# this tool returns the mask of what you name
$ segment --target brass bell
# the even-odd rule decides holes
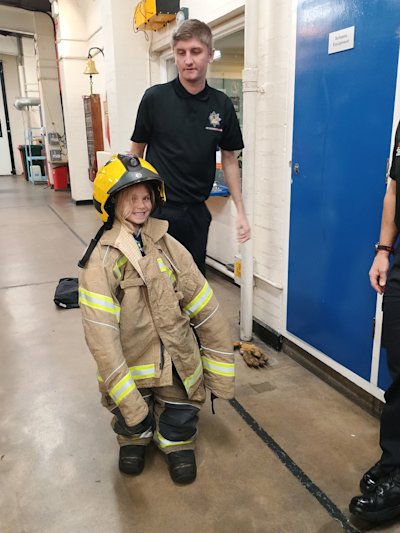
[[[84,73],[84,74],[91,75],[99,74],[96,68],[96,66],[94,60],[90,57],[88,57],[86,67]]]

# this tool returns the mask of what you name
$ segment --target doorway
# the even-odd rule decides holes
[[[0,176],[15,174],[14,163],[11,157],[11,136],[8,112],[4,77],[3,62],[0,60]]]

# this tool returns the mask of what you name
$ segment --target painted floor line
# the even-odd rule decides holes
[[[359,533],[359,530],[354,527],[348,519],[324,492],[316,485],[312,481],[304,472],[288,455],[279,445],[256,421],[236,399],[228,401],[231,405],[247,424],[261,439],[278,457],[281,462],[301,483],[318,501],[332,517],[332,518],[338,522],[346,533]]]

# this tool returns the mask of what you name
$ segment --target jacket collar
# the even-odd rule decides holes
[[[168,221],[149,217],[142,229],[142,234],[151,238],[155,242],[159,241],[166,234],[168,230],[168,225],[169,227]]]
[[[153,242],[157,242],[167,233],[168,227],[168,222],[164,220],[155,219],[155,218],[150,217],[143,226],[142,231],[142,235],[145,235],[145,237],[149,237]],[[122,228],[125,228],[128,233],[129,229],[125,226],[121,224],[118,220],[115,220],[111,229],[106,231],[100,239],[100,243],[103,245],[114,245],[120,233]]]

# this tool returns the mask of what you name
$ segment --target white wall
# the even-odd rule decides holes
[[[18,55],[18,50],[17,41],[16,37],[0,35],[0,54],[4,54],[13,55],[15,56]]]
[[[203,0],[200,2],[196,0],[190,0],[189,2],[185,2],[185,6],[189,8],[189,18],[196,18],[210,24],[212,27],[224,21],[227,17],[231,17],[240,12],[242,12],[245,2],[238,0]]]
[[[103,44],[101,20],[102,6],[100,0],[59,0],[59,16],[56,21],[57,33],[56,39],[58,51],[59,67],[64,113],[66,140],[67,140],[69,170],[72,198],[76,201],[90,200],[92,196],[92,184],[89,180],[88,173],[89,162],[88,158],[84,117],[83,95],[90,95],[89,76],[83,74],[86,64],[87,57],[90,47],[95,46],[102,48]],[[99,75],[93,76],[93,92],[104,95],[104,57],[100,54],[94,58]]]
[[[149,45],[142,32],[135,33],[133,29],[133,14],[135,4],[128,0],[119,0],[118,5],[111,0],[103,0],[103,26],[108,29],[104,34],[105,53],[107,54],[107,77],[106,85],[111,129],[111,146],[113,151],[124,151],[130,148],[130,138],[132,134],[137,110],[141,97],[150,84],[148,51]]]
[[[284,331],[286,321],[285,314],[284,290],[275,287],[286,287],[287,281],[288,232],[289,220],[290,192],[290,165],[292,146],[293,105],[294,97],[295,41],[296,5],[295,0],[282,0],[278,2],[263,2],[259,4],[258,100],[257,107],[256,142],[255,150],[257,174],[255,182],[255,212],[253,233],[255,262],[256,284],[254,295],[254,315],[279,333]]]

